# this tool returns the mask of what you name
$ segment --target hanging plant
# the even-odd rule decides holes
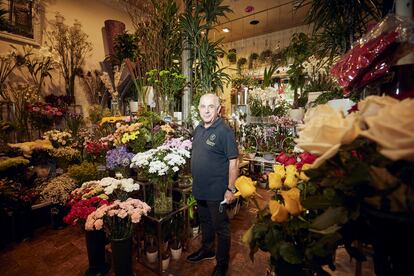
[[[237,53],[236,49],[233,48],[229,50],[227,54],[227,57],[230,63],[235,63],[237,60]]]
[[[259,58],[259,61],[263,63],[268,62],[270,60],[271,60],[273,52],[271,51],[273,50],[267,49],[263,51],[262,51]]]
[[[271,62],[270,60],[271,65],[278,67],[282,62],[282,52],[280,51],[273,53],[271,57]]]
[[[244,58],[240,58],[237,62],[237,67],[240,72],[242,68],[247,62],[247,59],[243,57]]]
[[[253,68],[253,62],[256,61],[259,57],[260,56],[256,53],[251,53],[249,57],[249,64],[248,68],[251,69]]]

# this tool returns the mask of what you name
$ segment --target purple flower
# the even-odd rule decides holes
[[[119,167],[129,167],[132,158],[133,158],[134,154],[127,151],[127,147],[125,146],[121,146],[107,152],[106,159],[106,163],[108,168],[112,170]]]

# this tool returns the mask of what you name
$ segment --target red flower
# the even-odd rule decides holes
[[[306,152],[299,154],[299,158],[301,159],[301,162],[311,164],[318,158],[316,156],[310,153]]]
[[[91,197],[93,198],[79,200],[75,204],[71,206],[70,212],[64,217],[64,222],[67,224],[74,225],[77,223],[84,223],[89,215],[102,205],[107,205],[110,203],[106,200],[102,199],[99,197]]]

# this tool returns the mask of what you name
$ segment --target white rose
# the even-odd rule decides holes
[[[299,148],[316,155],[321,156],[314,162],[314,167],[317,167],[325,161],[335,155],[342,144],[350,144],[359,134],[360,130],[356,121],[356,115],[352,114],[344,118],[341,112],[335,110],[327,105],[321,105],[308,111],[305,119],[305,123],[299,134],[299,138],[295,140]]]
[[[380,153],[392,160],[402,160],[414,161],[414,99],[406,99],[402,101],[392,104],[385,105],[374,115],[361,118],[362,122],[367,126],[367,130],[362,131],[361,135],[366,137],[380,145]]]
[[[375,116],[378,112],[379,110],[386,106],[395,104],[399,102],[399,101],[391,97],[387,96],[369,96],[363,100],[358,103],[358,105],[359,115],[364,118],[372,116]],[[365,127],[362,123],[361,128],[365,128]]]

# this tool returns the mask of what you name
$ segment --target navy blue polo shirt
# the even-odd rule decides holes
[[[193,137],[191,163],[191,167],[193,179],[193,194],[196,199],[201,200],[222,201],[226,190],[228,186],[229,174],[229,160],[239,157],[234,133],[230,127],[226,124],[222,118],[219,118],[209,127],[205,129],[202,123],[198,125],[194,131]]]

